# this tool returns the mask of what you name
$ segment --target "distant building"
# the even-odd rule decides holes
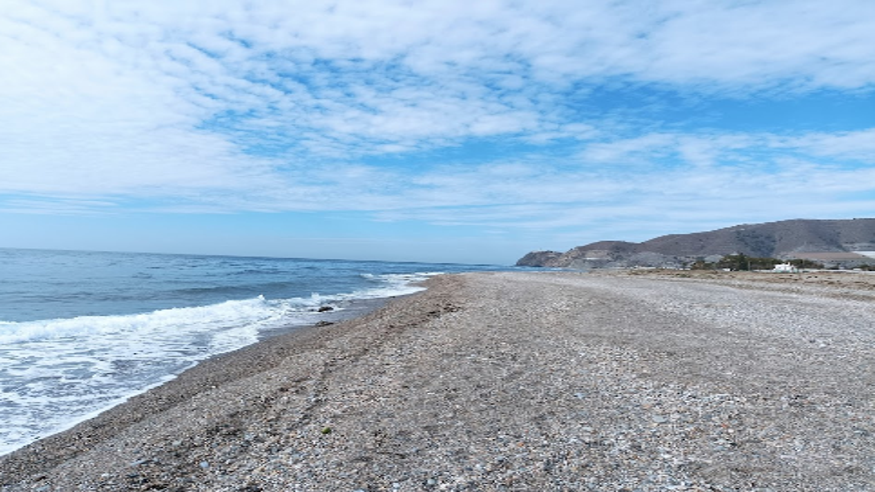
[[[789,263],[782,263],[774,266],[773,272],[784,273],[793,273],[799,271],[793,264]]]

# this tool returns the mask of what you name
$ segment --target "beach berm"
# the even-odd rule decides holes
[[[0,491],[163,490],[170,491],[664,491],[875,491],[875,280],[867,274],[739,274],[676,272],[575,273],[571,272],[498,272],[436,276],[425,292],[395,300],[365,316],[333,325],[298,330],[202,363],[173,380],[68,431],[40,441],[0,459]]]

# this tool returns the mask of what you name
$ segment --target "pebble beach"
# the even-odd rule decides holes
[[[0,490],[5,491],[421,491],[875,491],[875,276],[861,273],[750,274],[630,271],[609,273],[507,272],[444,275],[429,279],[426,292],[393,300],[365,316],[326,326],[299,329],[203,362],[174,379],[75,427],[0,458]]]

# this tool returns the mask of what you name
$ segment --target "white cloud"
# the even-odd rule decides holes
[[[780,148],[789,148],[810,153],[814,156],[819,156],[855,160],[862,164],[869,165],[875,164],[875,128],[846,132],[828,133],[820,132],[799,136],[780,138],[776,138],[773,146]]]
[[[13,198],[4,200],[0,196],[0,213],[26,214],[33,215],[58,215],[62,216],[85,215],[106,215],[115,213],[118,204],[101,200],[90,200],[79,197],[71,198],[55,197]]]
[[[597,109],[590,92],[594,86],[641,92],[648,87],[698,96],[765,97],[780,91],[784,97],[821,90],[867,92],[875,87],[875,4],[867,1],[659,2],[642,9],[639,2],[578,2],[343,1],[332,4],[280,2],[259,6],[244,2],[111,2],[7,0],[0,9],[0,190],[20,198],[6,202],[6,210],[44,210],[68,202],[72,211],[87,212],[89,200],[129,197],[148,201],[156,210],[197,211],[357,210],[374,212],[380,219],[526,228],[573,227],[602,216],[630,219],[660,212],[678,219],[726,212],[726,203],[737,203],[745,215],[794,213],[801,206],[813,211],[816,197],[833,203],[834,210],[859,210],[860,202],[840,201],[841,193],[872,193],[875,130],[762,133],[640,126]],[[473,141],[500,147],[529,146],[520,157],[505,160],[486,155],[469,160],[422,157],[408,169],[400,159],[412,154],[462,146]],[[64,201],[79,194],[84,202]],[[694,201],[702,211],[687,210]]]

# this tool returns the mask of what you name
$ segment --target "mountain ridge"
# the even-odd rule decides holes
[[[684,234],[672,234],[661,236],[639,243],[623,241],[600,241],[573,248],[565,253],[554,251],[533,251],[522,257],[515,265],[522,266],[577,268],[630,267],[682,267],[698,259],[738,254],[756,257],[770,257],[786,259],[803,257],[807,254],[842,253],[851,254],[856,251],[875,251],[875,218],[817,220],[811,219],[795,219],[755,224],[742,224],[714,230]],[[842,260],[842,266],[853,266],[857,263],[872,263],[864,256],[856,257],[852,255]]]

